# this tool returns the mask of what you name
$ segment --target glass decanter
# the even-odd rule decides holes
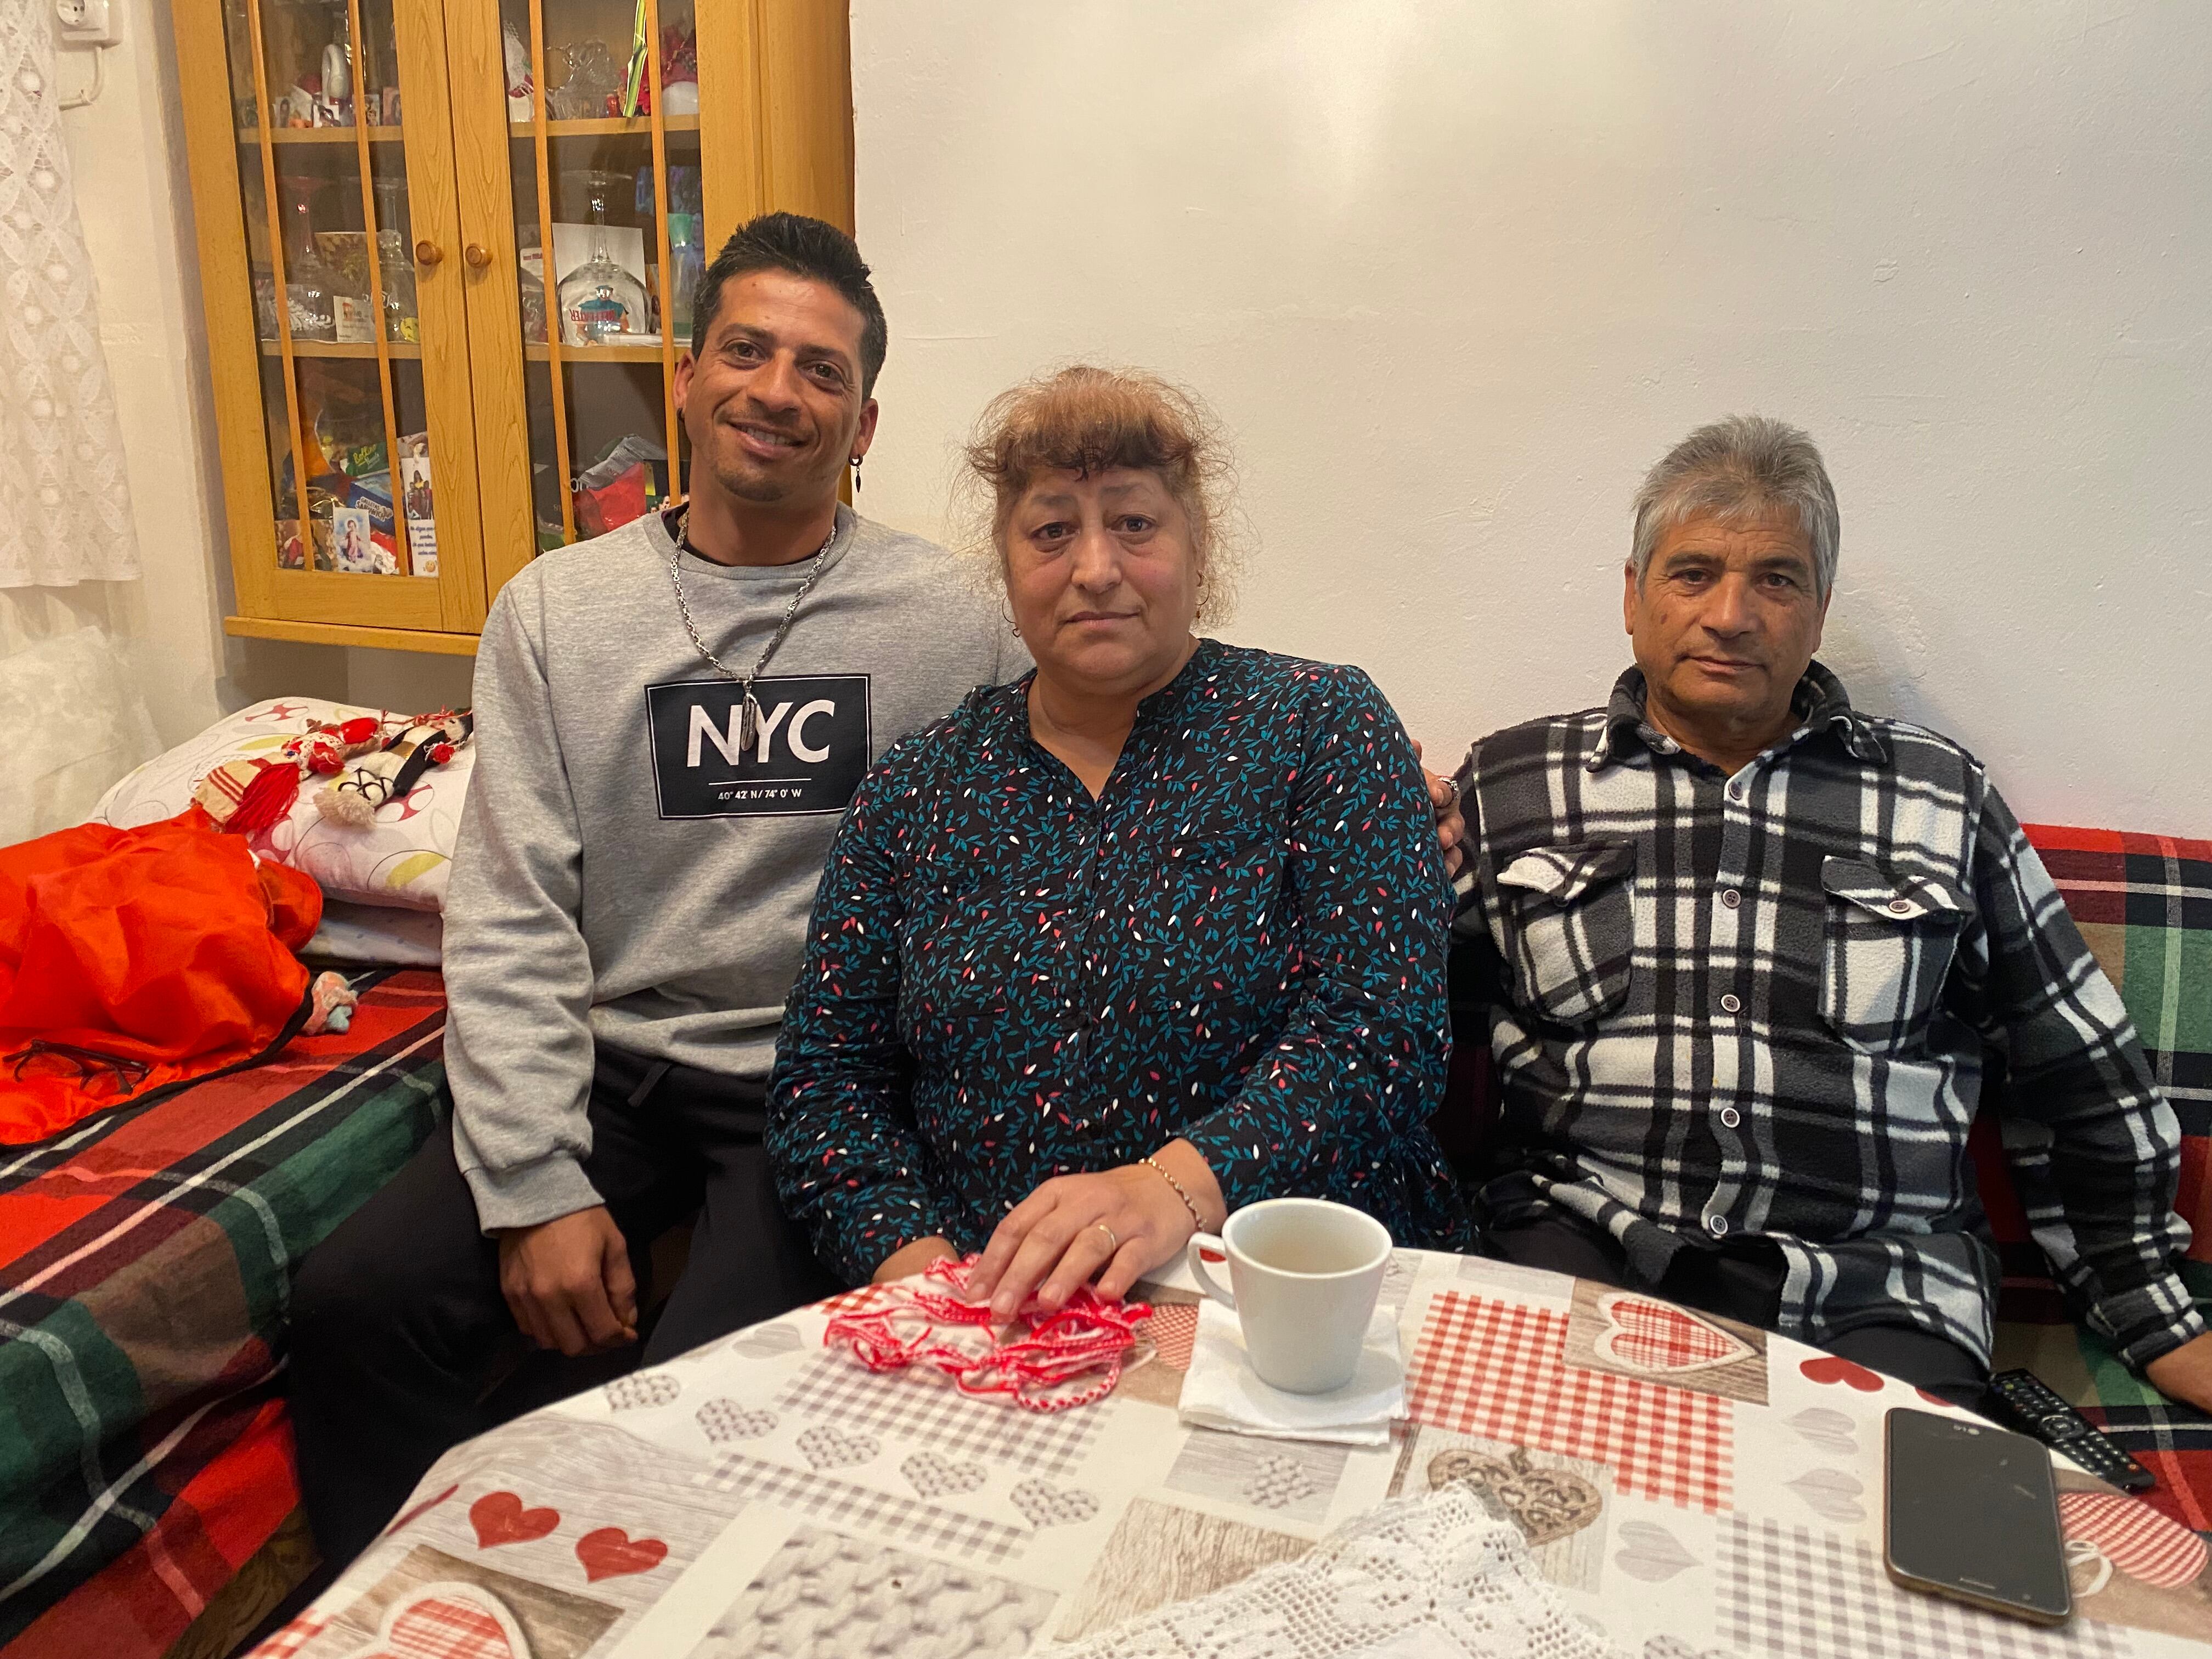
[[[385,228],[378,233],[379,260],[386,340],[397,343],[417,343],[421,335],[417,316],[414,265],[400,232]]]
[[[588,173],[592,233],[588,259],[558,283],[557,297],[564,344],[584,346],[599,343],[616,336],[646,332],[650,309],[643,282],[612,258],[608,240],[605,204],[615,191],[632,183],[628,174],[607,172]]]
[[[382,291],[386,337],[392,342],[416,343],[419,339],[414,263],[409,252],[409,228],[405,179],[380,177],[373,182],[378,202],[377,257]]]
[[[303,198],[294,204],[295,246],[286,256],[283,287],[293,339],[326,342],[336,340],[336,320],[332,279],[315,251],[307,202]]]

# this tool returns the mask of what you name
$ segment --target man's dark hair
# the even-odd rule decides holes
[[[884,311],[872,284],[870,270],[852,238],[836,226],[811,217],[781,211],[761,215],[738,228],[706,270],[696,290],[692,320],[691,349],[699,351],[711,331],[725,283],[751,272],[766,270],[780,270],[832,287],[860,313],[865,321],[860,346],[863,400],[870,396],[888,351],[888,327]]]

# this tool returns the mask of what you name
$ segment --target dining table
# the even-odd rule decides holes
[[[1034,1413],[921,1369],[873,1372],[825,1336],[832,1320],[906,1292],[867,1286],[745,1329],[515,1420],[448,1451],[374,1545],[255,1655],[257,1659],[707,1659],[809,1655],[994,1656],[1044,1652],[1304,1556],[1332,1531],[1385,1504],[1464,1482],[1523,1534],[1534,1566],[1575,1618],[1628,1659],[1903,1659],[2212,1653],[2212,1577],[2204,1536],[2053,1456],[2075,1615],[2045,1628],[1897,1587],[1883,1566],[1884,1415],[1895,1407],[1968,1415],[1901,1382],[1794,1340],[1625,1290],[1485,1258],[1395,1249],[1380,1296],[1398,1318],[1407,1413],[1379,1446],[1275,1438],[1182,1425],[1176,1408],[1197,1335],[1199,1291],[1179,1266],[1132,1293],[1152,1309],[1111,1394],[1069,1411]]]

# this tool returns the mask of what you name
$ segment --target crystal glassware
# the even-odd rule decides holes
[[[392,342],[417,343],[420,337],[413,262],[409,255],[402,232],[386,228],[378,233],[379,266],[382,291],[386,337]]]
[[[408,182],[404,176],[377,176],[371,181],[377,204],[377,222],[380,228],[394,231],[406,238],[410,228]]]
[[[545,61],[548,112],[553,118],[568,120],[605,118],[609,100],[619,95],[622,86],[621,76],[605,42],[592,38],[568,47],[549,47]]]
[[[286,256],[283,287],[291,333],[294,339],[328,343],[336,339],[336,322],[331,277],[315,252],[307,201],[295,203],[291,222],[293,245]]]
[[[382,291],[385,334],[388,341],[414,343],[419,339],[414,263],[408,254],[410,237],[407,179],[403,176],[380,176],[372,180],[376,201],[378,268]]]
[[[316,248],[313,215],[314,200],[330,187],[329,180],[304,175],[289,175],[279,179],[279,191],[285,203],[283,301],[294,339],[324,343],[336,338],[331,275],[325,267]]]

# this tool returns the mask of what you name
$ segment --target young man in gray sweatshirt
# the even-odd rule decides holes
[[[741,227],[704,276],[675,388],[692,448],[689,504],[537,560],[501,592],[484,625],[474,684],[479,757],[450,887],[445,938],[451,1118],[406,1169],[307,1259],[294,1293],[290,1382],[303,1496],[325,1560],[340,1566],[367,1546],[445,1448],[601,1374],[572,1362],[635,1342],[642,1249],[666,1226],[697,1212],[689,1263],[642,1351],[648,1364],[835,1289],[779,1211],[760,1145],[764,1086],[821,867],[841,812],[869,763],[891,744],[1028,665],[1018,641],[938,547],[863,520],[837,501],[845,466],[859,467],[878,422],[872,389],[887,347],[885,319],[852,240],[823,222],[779,213]],[[571,1357],[561,1376],[498,1391],[530,1343]]]

